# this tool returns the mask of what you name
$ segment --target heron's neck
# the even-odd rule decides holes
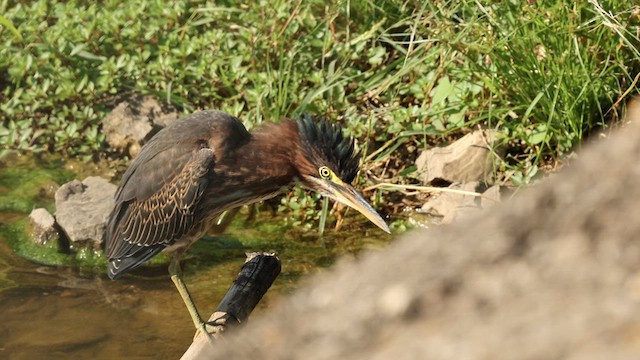
[[[300,175],[294,163],[299,158],[300,140],[297,124],[290,120],[285,120],[277,124],[269,124],[258,129],[251,134],[250,141],[224,154],[216,154],[214,170],[211,176],[211,181],[200,205],[202,218],[208,219],[216,216],[226,210],[264,200],[275,196],[293,184]]]
[[[252,132],[251,140],[236,150],[233,155],[228,158],[233,160],[226,165],[222,160],[225,169],[221,172],[227,176],[224,186],[233,189],[242,191],[246,194],[251,193],[254,197],[266,198],[274,196],[284,188],[290,186],[296,180],[298,173],[293,163],[299,144],[299,137],[297,125],[294,121],[284,120],[277,124],[267,124]]]
[[[250,153],[252,158],[255,159],[253,170],[255,181],[263,186],[268,183],[272,183],[276,186],[286,186],[294,182],[297,175],[297,171],[294,164],[295,155],[299,146],[299,136],[297,124],[291,120],[284,120],[277,124],[266,124],[252,133],[252,139],[245,150]]]

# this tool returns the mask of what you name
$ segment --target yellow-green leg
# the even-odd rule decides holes
[[[226,211],[216,219],[216,220],[209,228],[209,234],[218,235],[222,235],[225,231],[227,227],[231,224],[234,218],[241,208],[237,207],[230,210]]]
[[[216,332],[216,327],[207,323],[208,322],[203,321],[198,311],[182,278],[182,273],[179,261],[179,255],[175,254],[169,266],[169,271],[172,281],[180,294],[184,303],[188,310],[197,331],[199,331],[205,334],[211,339],[211,334]]]

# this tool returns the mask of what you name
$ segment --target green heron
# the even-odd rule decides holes
[[[273,197],[295,183],[341,202],[359,211],[384,231],[390,232],[384,221],[350,184],[355,177],[359,167],[359,154],[355,149],[353,139],[343,136],[341,129],[325,120],[302,117],[297,121],[285,120],[277,124],[266,125],[249,134],[239,119],[220,111],[202,111],[185,117],[161,130],[144,146],[124,174],[116,194],[115,206],[110,216],[106,232],[105,253],[109,261],[108,275],[112,280],[142,265],[163,250],[175,251],[169,267],[171,278],[188,308],[196,329],[207,332],[207,324],[201,319],[182,279],[179,261],[181,255],[206,232],[213,220],[225,211]]]

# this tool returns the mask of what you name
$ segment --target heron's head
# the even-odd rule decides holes
[[[351,185],[359,169],[359,152],[355,150],[355,145],[353,139],[343,135],[341,128],[322,119],[315,119],[308,116],[301,116],[297,122],[300,136],[301,150],[299,156],[294,160],[301,176],[301,181],[303,186],[329,197],[358,211],[383,230],[389,233],[390,229],[380,216]]]

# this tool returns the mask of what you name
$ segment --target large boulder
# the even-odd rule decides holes
[[[365,254],[356,262],[342,262],[330,272],[318,277],[262,316],[214,345],[206,358],[217,359],[582,359],[640,359],[640,220],[640,161],[640,128],[635,124],[583,152],[571,166],[512,199],[481,213],[450,225],[407,234],[386,250]]]
[[[114,205],[114,197],[117,187],[101,177],[89,177],[82,181],[74,180],[61,186],[55,194],[56,221],[67,236],[71,244],[87,243],[97,246],[102,243],[107,220]]]

